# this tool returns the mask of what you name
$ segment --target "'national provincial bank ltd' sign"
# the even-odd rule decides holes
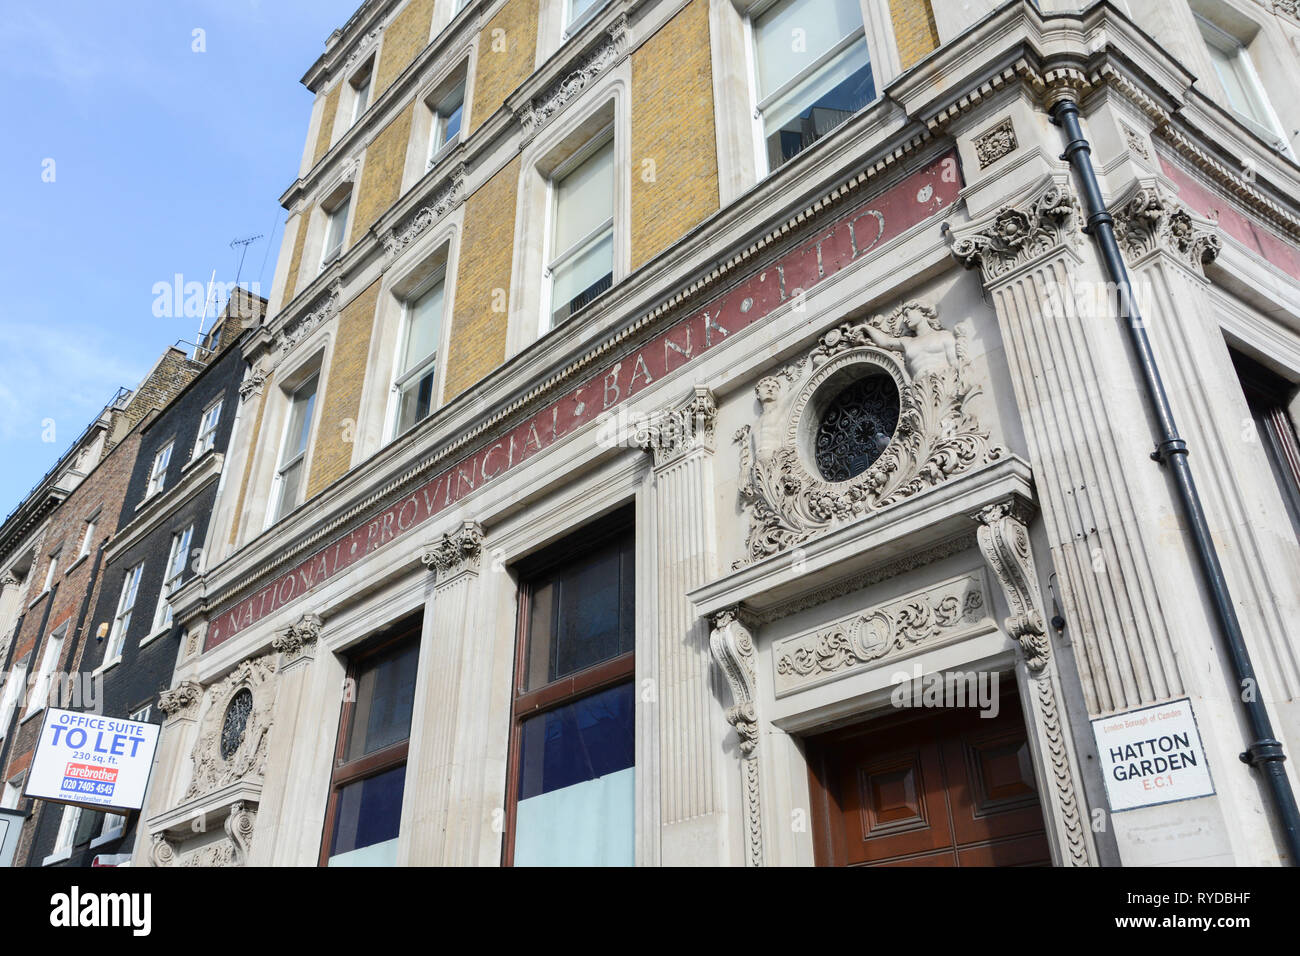
[[[297,599],[394,540],[410,533],[433,517],[668,374],[674,374],[731,335],[760,320],[802,290],[809,289],[915,225],[954,204],[961,187],[957,155],[953,150],[887,189],[855,206],[808,240],[762,268],[625,357],[611,363],[495,441],[485,445],[330,542],[262,588],[215,614],[209,627],[204,649],[208,651]]]

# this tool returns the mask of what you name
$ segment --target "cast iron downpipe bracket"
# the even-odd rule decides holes
[[[1241,761],[1253,767],[1272,761],[1282,762],[1286,759],[1282,743],[1275,739],[1262,739],[1255,742],[1245,751],[1239,755]]]
[[[1165,465],[1172,455],[1189,455],[1189,450],[1186,442],[1180,438],[1167,439],[1157,443],[1155,450],[1151,452],[1151,459]]]

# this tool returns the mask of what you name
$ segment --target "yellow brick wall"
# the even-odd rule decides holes
[[[415,104],[411,102],[367,147],[357,196],[349,246],[357,241],[374,222],[396,202],[400,195],[402,178]]]
[[[362,390],[365,380],[371,338],[381,282],[377,280],[344,308],[337,321],[333,351],[326,381],[326,393],[321,401],[311,468],[305,496],[308,500],[349,470]]]
[[[375,70],[375,80],[372,86],[372,101],[382,94],[429,43],[432,26],[434,0],[410,0],[384,30],[378,65]]]
[[[631,162],[631,250],[634,269],[681,237],[689,228],[719,208],[719,200],[710,52],[707,40],[709,29],[708,0],[693,0],[632,55]]]
[[[321,122],[319,127],[312,165],[315,166],[327,153],[331,145],[331,136],[335,121],[340,97],[340,93],[343,83],[335,83],[333,88],[326,94],[321,116]]]
[[[252,429],[247,444],[249,451],[240,485],[235,508],[235,518],[231,525],[230,540],[231,546],[236,543],[241,524],[246,495],[251,476],[254,454],[261,440],[262,424],[268,396],[272,387],[272,373],[268,372],[258,402],[257,410]]]
[[[890,5],[892,23],[903,69],[907,69],[939,46],[939,38],[930,0],[891,0]]]
[[[536,55],[538,0],[507,0],[508,1],[486,26],[479,37],[472,102],[468,105],[470,113],[470,132],[474,131],[493,115],[507,97],[533,72]]]
[[[304,246],[310,218],[310,210],[292,218],[288,222],[297,222],[297,230],[285,284],[283,303],[287,304],[291,301],[296,293]],[[286,224],[286,233],[289,231]]]
[[[444,398],[448,401],[481,379],[504,360],[507,317],[505,310],[494,311],[494,304],[507,309],[514,239],[514,228],[520,161],[516,158],[467,199],[459,258],[454,313],[448,351]]]

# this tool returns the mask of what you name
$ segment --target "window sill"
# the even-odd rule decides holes
[[[92,676],[98,676],[102,675],[112,668],[121,663],[122,658],[120,651],[115,657],[102,663],[92,672]]]
[[[214,446],[208,446],[188,460],[182,467],[182,474],[189,471],[203,460],[214,451]]]
[[[49,588],[43,590],[29,603],[28,610],[30,610],[51,592]]]
[[[92,839],[89,845],[90,849],[95,849],[106,844],[118,841],[121,839],[125,831],[125,825],[121,828],[104,834]]]
[[[173,624],[169,624],[159,629],[155,630],[138,641],[137,647],[142,648],[171,632]]]
[[[48,866],[69,860],[72,852],[71,847],[70,849],[57,851],[50,855],[45,857],[42,862],[42,866]]]
[[[65,571],[65,576],[71,574],[73,570],[80,566],[89,556],[88,552],[80,555]]]
[[[30,709],[20,717],[19,722],[20,724],[24,724],[32,718],[43,713],[45,707],[44,703],[35,709]]]
[[[151,493],[148,493],[137,505],[135,509],[137,513],[143,509],[157,497],[161,494],[164,489],[157,489]]]

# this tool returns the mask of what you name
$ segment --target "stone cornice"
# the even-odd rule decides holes
[[[323,82],[332,77],[339,67],[351,57],[360,52],[366,37],[381,27],[384,19],[399,4],[401,0],[366,0],[343,26],[334,32],[327,41],[327,49],[305,73],[300,82],[315,93],[319,90]]]

